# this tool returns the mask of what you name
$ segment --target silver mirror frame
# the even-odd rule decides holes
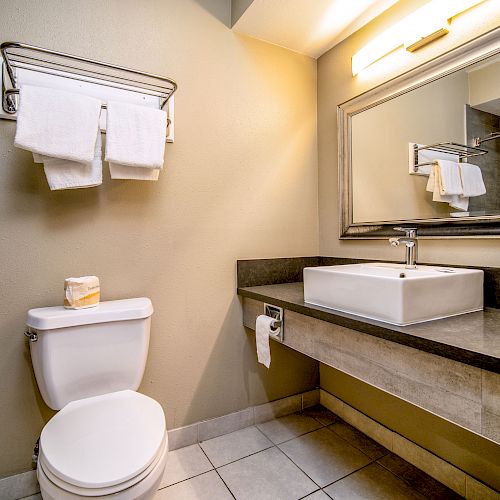
[[[406,93],[495,55],[500,54],[500,27],[489,32],[469,42],[439,56],[342,104],[337,107],[339,156],[340,239],[377,239],[386,238],[394,234],[393,226],[407,223],[418,227],[419,237],[440,239],[447,238],[500,238],[500,216],[405,220],[375,223],[354,223],[352,201],[352,160],[351,153],[352,131],[352,117],[357,114],[398,96]]]

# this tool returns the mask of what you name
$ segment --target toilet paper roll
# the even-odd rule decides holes
[[[64,302],[64,307],[70,309],[80,309],[98,306],[100,299],[100,289],[99,278],[95,276],[85,276],[77,278],[73,277],[65,279],[64,288],[65,295]]]
[[[272,330],[271,327],[275,320],[267,315],[259,315],[256,320],[256,341],[257,355],[259,363],[264,364],[268,369],[270,365],[271,359],[269,341],[270,335],[275,336],[279,334],[279,328]]]

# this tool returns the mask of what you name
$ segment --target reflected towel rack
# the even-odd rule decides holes
[[[473,139],[473,145],[476,146],[481,146],[482,143],[500,138],[500,132],[493,132],[486,136],[487,137],[481,138],[477,137]]]
[[[419,173],[419,167],[435,164],[435,161],[423,162],[419,163],[419,152],[424,150],[435,151],[441,153],[457,156],[459,161],[472,157],[487,154],[488,150],[481,149],[475,146],[469,146],[453,142],[444,142],[430,145],[420,146],[417,144],[413,144],[413,173]]]
[[[140,94],[139,99],[158,99],[158,108],[162,110],[177,89],[177,85],[175,81],[167,77],[97,61],[78,56],[17,42],[5,42],[0,45],[0,52],[3,59],[2,96],[2,110],[9,115],[13,115],[17,112],[18,104],[19,85],[17,71],[22,69],[31,72],[39,73],[90,84],[88,88],[92,87],[117,89],[123,95]],[[107,108],[104,102],[102,108]]]

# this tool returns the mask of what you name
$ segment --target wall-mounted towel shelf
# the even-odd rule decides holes
[[[473,145],[477,147],[482,145],[482,143],[500,138],[500,132],[495,132],[491,133],[485,137],[481,138],[477,137],[473,139]]]
[[[487,154],[488,151],[479,148],[475,146],[469,146],[453,142],[445,142],[428,145],[422,145],[410,143],[410,174],[423,175],[429,175],[429,169],[421,170],[421,167],[430,166],[438,159],[444,159],[445,155],[449,155],[449,159],[455,159],[459,161],[472,157]],[[440,154],[435,160],[421,162],[419,153],[424,151],[433,151]]]
[[[163,109],[167,112],[171,125],[173,121],[173,95],[178,88],[175,81],[167,77],[115,65],[17,42],[5,42],[0,45],[0,53],[3,59],[1,81],[2,79],[2,103],[1,118],[14,119],[18,108],[18,96],[21,84],[30,84],[87,94],[102,100],[104,110],[109,99]],[[173,127],[170,125],[167,140],[173,141]]]

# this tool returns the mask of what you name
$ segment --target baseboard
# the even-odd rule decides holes
[[[386,427],[324,390],[320,388],[320,404],[336,414],[344,420],[392,452],[428,474],[468,500],[491,500],[500,498],[497,492],[469,475],[465,472],[404,437]]]
[[[310,391],[279,399],[274,401],[251,407],[232,413],[211,419],[195,423],[187,426],[169,430],[168,432],[169,444],[169,450],[173,450],[197,443],[222,435],[232,432],[275,418],[287,415],[315,405],[319,403],[319,389],[315,389]]]
[[[37,494],[40,490],[37,479],[35,470],[33,470],[6,477],[0,479],[0,499],[5,500],[16,500],[28,497]]]

